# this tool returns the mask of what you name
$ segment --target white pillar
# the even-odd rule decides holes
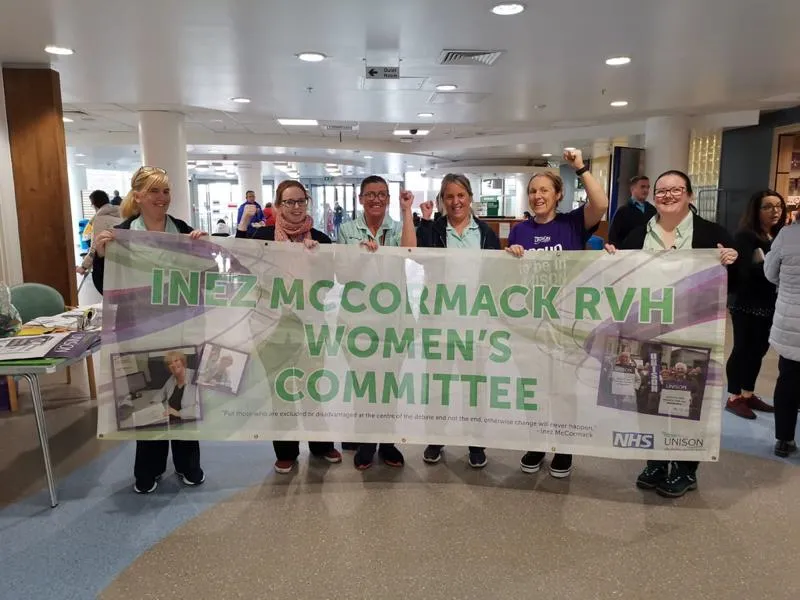
[[[0,76],[0,281],[9,286],[23,283],[23,277],[15,192],[6,113],[5,95],[3,79]]]
[[[83,217],[81,192],[88,188],[86,167],[82,166],[77,166],[73,163],[68,165],[68,173],[70,196],[70,203],[74,244],[76,252],[76,262],[78,259],[78,250],[81,244],[81,240],[78,235],[78,223]],[[88,214],[86,218],[91,218],[93,214]]]
[[[688,170],[691,129],[686,118],[678,116],[671,116],[667,117],[654,117],[647,119],[645,127],[646,171],[655,184],[655,177],[668,170],[675,169],[685,172]]]
[[[165,169],[169,176],[171,192],[170,214],[191,224],[195,222],[190,201],[188,178],[186,145],[184,129],[184,114],[165,111],[141,111],[139,115],[139,133],[143,164]]]
[[[256,195],[256,200],[262,207],[272,199],[268,198],[262,198],[263,183],[262,174],[262,162],[238,162],[238,181],[240,188],[241,197],[235,201],[239,204],[243,202],[247,191],[250,190],[254,191]]]
[[[516,190],[516,206],[513,215],[505,215],[521,218],[525,211],[530,211],[527,186],[532,175],[529,174],[516,175],[517,192]]]

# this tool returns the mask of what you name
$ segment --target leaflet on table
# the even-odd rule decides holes
[[[46,358],[76,358],[81,356],[93,347],[100,343],[100,332],[71,332],[47,353]]]
[[[52,334],[36,336],[17,336],[0,339],[0,361],[7,360],[19,360],[45,358],[52,349],[70,334],[64,333],[58,334]]]

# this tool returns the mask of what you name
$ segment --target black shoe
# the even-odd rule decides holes
[[[373,445],[360,445],[354,455],[354,465],[357,470],[365,470],[370,468],[373,463],[375,450]]]
[[[184,484],[191,487],[200,485],[204,483],[205,479],[205,475],[201,468],[197,473],[187,474],[180,473],[176,471],[176,475],[182,480]]]
[[[404,466],[404,458],[402,453],[396,448],[394,444],[380,444],[378,451],[379,456],[387,466],[398,468]]]
[[[672,498],[678,498],[683,496],[689,491],[697,489],[697,481],[696,474],[682,471],[673,467],[673,473],[656,486],[656,492],[662,496]]]
[[[532,474],[538,472],[540,469],[545,457],[545,453],[536,451],[537,452],[530,451],[525,454],[521,460],[520,463],[521,470],[526,473]]]
[[[135,493],[140,494],[148,494],[152,493],[156,490],[158,486],[158,482],[161,480],[163,473],[157,476],[151,481],[137,480],[134,485],[134,489]]]
[[[552,477],[560,479],[568,477],[571,473],[573,456],[570,454],[555,454],[551,462],[549,470]]]
[[[797,446],[795,441],[787,441],[777,440],[775,444],[774,450],[774,454],[779,457],[785,458],[796,452],[797,452]]]
[[[485,450],[481,449],[477,449],[469,452],[469,466],[475,469],[480,469],[486,466],[488,462],[486,455]]]
[[[425,449],[423,454],[423,458],[424,462],[431,464],[435,464],[441,461],[443,451],[443,447],[439,445],[428,445]]]
[[[667,466],[655,466],[647,465],[637,478],[636,483],[637,487],[644,489],[655,489],[660,484],[666,480],[669,474]]]
[[[341,444],[341,446],[343,451],[354,451],[358,450],[360,444],[356,443],[345,442]]]

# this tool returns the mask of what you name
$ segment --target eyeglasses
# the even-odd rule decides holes
[[[778,204],[776,205],[771,204],[767,205],[760,206],[760,210],[765,212],[770,211],[778,211],[778,212],[782,211],[782,206]]]
[[[664,189],[659,189],[655,190],[654,195],[657,198],[663,198],[669,195],[675,198],[682,196],[686,191],[686,187],[674,187],[676,188]]]
[[[306,207],[308,203],[308,199],[306,197],[305,199],[287,200],[283,200],[281,204],[286,206],[290,208],[301,207]]]
[[[385,192],[368,192],[361,195],[360,197],[367,200],[372,201],[376,199],[383,201],[389,200],[389,193]]]

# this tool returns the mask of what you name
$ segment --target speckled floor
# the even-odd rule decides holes
[[[518,598],[578,599],[635,598],[684,599],[795,598],[800,576],[796,567],[800,543],[800,457],[780,461],[771,454],[773,426],[769,415],[750,422],[724,414],[722,461],[700,466],[700,490],[670,502],[632,486],[640,462],[578,458],[572,479],[558,482],[545,473],[529,477],[518,470],[519,453],[490,451],[490,464],[483,472],[468,469],[464,448],[449,448],[444,463],[433,467],[421,462],[422,447],[404,447],[408,464],[401,472],[378,467],[361,474],[353,470],[348,453],[344,465],[330,466],[304,459],[299,471],[287,477],[273,474],[271,444],[203,443],[203,462],[209,480],[199,489],[186,489],[172,476],[147,498],[130,492],[133,445],[101,443],[93,438],[94,414],[79,380],[73,389],[51,381],[46,390],[47,414],[59,480],[60,507],[49,510],[32,414],[0,415],[0,600],[101,598],[105,600],[269,598],[493,599]],[[770,356],[758,389],[768,397],[774,384],[775,360]]]

